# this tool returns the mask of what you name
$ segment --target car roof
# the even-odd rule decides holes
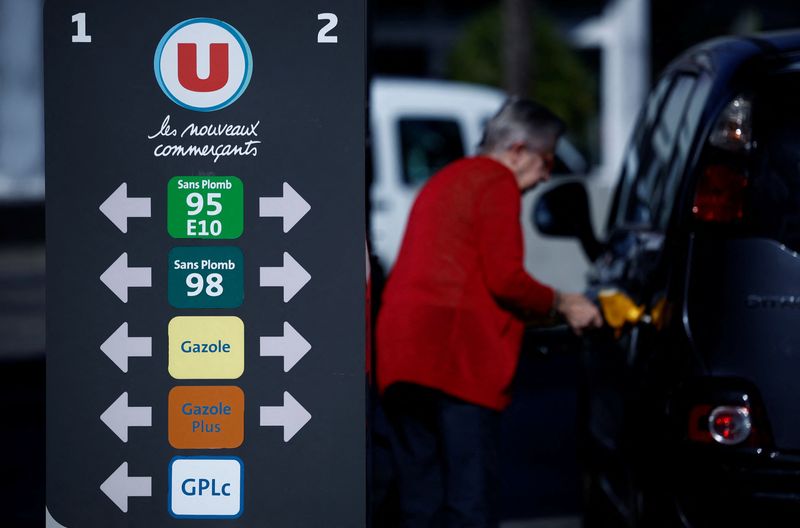
[[[746,63],[756,60],[774,57],[787,56],[800,51],[800,30],[794,29],[749,35],[720,37],[703,42],[687,50],[667,67],[666,72],[678,70],[694,70],[701,69],[710,73],[714,76],[725,77],[733,73]]]
[[[753,39],[771,47],[777,52],[781,54],[800,51],[800,29],[794,29],[771,32],[753,36]]]

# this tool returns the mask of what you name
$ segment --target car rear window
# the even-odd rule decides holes
[[[754,145],[749,187],[749,205],[747,213],[747,222],[754,235],[772,238],[796,251],[800,250],[800,73],[771,76],[756,92],[753,101],[753,131]]]

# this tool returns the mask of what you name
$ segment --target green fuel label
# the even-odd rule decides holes
[[[233,308],[241,306],[244,295],[244,256],[238,247],[176,247],[169,252],[168,285],[168,296],[170,304],[177,308]]]
[[[168,204],[167,217],[168,232],[174,238],[187,239],[235,239],[241,236],[243,229],[243,185],[240,179],[234,176],[175,176],[168,182],[167,199]]]

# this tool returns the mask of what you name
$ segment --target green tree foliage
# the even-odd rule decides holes
[[[530,97],[549,107],[568,124],[571,137],[583,151],[594,151],[597,116],[597,81],[592,71],[584,63],[581,56],[562,38],[552,20],[539,9],[534,14],[532,22],[533,62],[532,68],[533,74]],[[503,28],[502,11],[498,6],[477,15],[468,21],[450,56],[449,72],[452,79],[503,87],[502,35]]]

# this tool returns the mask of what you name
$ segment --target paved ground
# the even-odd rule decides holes
[[[3,418],[0,428],[0,451],[5,455],[0,466],[0,507],[4,513],[0,525],[16,528],[42,527],[44,500],[45,464],[45,443],[44,358],[41,354],[37,359],[16,360],[12,362],[0,361],[0,412]],[[14,424],[7,428],[7,424]]]
[[[535,356],[529,349],[520,362],[514,401],[503,417],[500,469],[501,477],[501,517],[520,520],[503,523],[502,528],[580,528],[580,474],[576,456],[576,409],[577,359],[575,355],[557,354],[550,357]],[[393,497],[389,491],[392,477],[391,462],[387,444],[388,424],[378,411],[373,421],[375,436],[373,441],[375,478],[372,500],[378,521],[391,525]]]
[[[42,527],[45,473],[45,400],[44,337],[45,311],[45,271],[44,244],[39,242],[4,245],[0,245],[0,413],[3,417],[0,427],[0,452],[6,454],[0,466],[0,507],[5,514],[1,525],[17,528]]]
[[[526,348],[520,361],[513,400],[503,417],[500,471],[502,480],[501,493],[501,514],[503,518],[517,519],[558,518],[578,515],[581,507],[580,498],[581,488],[580,473],[577,461],[576,427],[577,385],[577,356],[560,353],[549,357],[537,357],[530,348]]]
[[[501,528],[581,528],[581,522],[579,517],[558,517],[556,518],[552,518],[532,520],[522,521],[509,521],[501,524]]]
[[[45,339],[45,251],[44,244],[24,244],[8,247],[0,247],[0,338],[0,361],[11,361],[28,360],[43,355]]]

